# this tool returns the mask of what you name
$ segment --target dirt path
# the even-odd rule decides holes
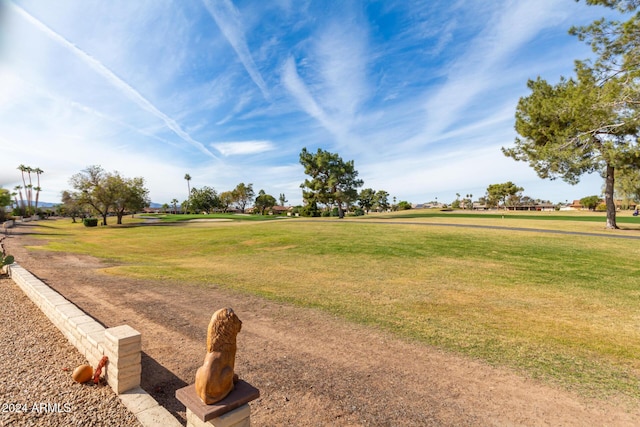
[[[329,425],[350,426],[501,425],[553,426],[611,425],[640,425],[640,409],[609,401],[588,400],[520,376],[506,369],[496,369],[473,360],[442,352],[424,345],[408,343],[369,328],[351,324],[318,311],[287,306],[211,287],[206,288],[186,284],[144,281],[109,276],[96,271],[106,265],[93,258],[66,253],[26,250],[24,245],[42,245],[31,234],[43,229],[36,225],[20,225],[2,242],[7,252],[15,255],[16,261],[108,327],[127,324],[143,333],[143,388],[178,417],[184,418],[184,408],[174,397],[175,390],[192,382],[204,356],[207,324],[212,313],[220,307],[232,307],[244,323],[238,338],[237,371],[241,377],[261,390],[261,398],[252,403],[252,420],[255,426],[314,426]]]

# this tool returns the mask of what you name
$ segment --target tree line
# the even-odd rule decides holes
[[[358,174],[353,161],[345,161],[337,154],[320,149],[315,153],[310,153],[304,148],[300,155],[300,163],[305,167],[305,173],[311,177],[301,184],[304,205],[290,207],[291,213],[307,216],[333,215],[343,217],[347,212],[355,215],[368,213],[373,210],[382,211],[393,209],[407,209],[411,207],[411,203],[404,201],[391,203],[389,193],[383,190],[374,191],[371,187],[358,192],[357,188],[363,186],[363,181],[357,178]],[[191,187],[191,175],[185,174],[184,178],[187,182],[188,198],[182,202],[175,198],[161,207],[166,211],[194,213],[229,212],[232,208],[244,214],[251,206],[254,213],[263,214],[270,213],[275,206],[284,206],[288,201],[284,193],[280,193],[278,199],[262,189],[256,194],[252,184],[240,183],[232,190],[219,192],[210,186]]]
[[[300,156],[300,160],[310,178],[301,184],[305,205],[291,208],[291,212],[306,216],[344,216],[345,212],[355,215],[363,215],[372,212],[411,209],[412,205],[406,201],[396,202],[396,197],[391,203],[388,191],[365,188],[358,192],[357,187],[363,185],[363,181],[357,178],[358,173],[352,161],[344,162],[338,154],[319,149],[313,154],[303,149]],[[108,173],[99,166],[91,166],[69,179],[75,191],[66,190],[62,194],[62,204],[56,210],[63,215],[71,216],[74,222],[77,217],[96,214],[102,217],[103,224],[107,224],[109,214],[115,214],[119,225],[125,213],[135,213],[147,207],[150,202],[143,178],[127,178],[116,172]],[[255,195],[252,184],[240,183],[232,190],[219,193],[211,187],[191,188],[190,183],[191,177],[186,173],[189,196],[180,206],[180,212],[195,213],[228,212],[232,207],[243,213],[251,203],[254,212],[264,215],[279,202],[282,207],[288,201],[282,192],[277,199],[261,190]],[[527,206],[550,202],[521,195],[524,189],[509,181],[504,183],[488,185],[485,195],[478,198],[478,203],[487,208]],[[631,176],[625,175],[625,179],[616,180],[616,196],[636,200],[640,194],[640,179],[633,180]],[[462,196],[456,192],[456,198],[449,206],[455,209],[474,209],[473,194]],[[594,210],[601,202],[601,196],[590,196],[581,199],[581,205]],[[0,188],[0,206],[8,206],[16,194]],[[172,206],[166,204],[162,207],[167,211],[172,207],[174,213],[178,212],[178,199],[172,199]],[[38,169],[38,186],[33,188],[39,190],[39,175],[43,172]],[[16,212],[21,212],[20,206],[16,200]],[[4,209],[0,214],[0,221],[4,220]],[[32,204],[28,201],[21,205],[27,207]],[[28,174],[28,167],[19,168]],[[36,194],[35,207],[38,199]]]
[[[182,202],[180,206],[180,212],[189,213],[209,213],[220,211],[226,213],[233,207],[244,214],[250,203],[262,213],[276,205],[276,200],[273,196],[266,194],[264,190],[260,190],[256,198],[252,183],[246,184],[241,182],[232,190],[219,193],[213,188],[209,186],[204,186],[200,188],[193,188],[189,187],[188,199]],[[178,211],[178,199],[172,199],[171,205],[176,214]],[[282,193],[280,199],[283,205],[287,200]],[[162,206],[166,209],[170,207],[169,203]],[[185,178],[189,176],[188,173]]]

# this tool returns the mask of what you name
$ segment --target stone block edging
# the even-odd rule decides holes
[[[97,366],[103,355],[107,356],[109,361],[103,371],[107,382],[125,405],[144,426],[181,426],[182,424],[140,387],[141,365],[141,336],[139,332],[127,325],[123,325],[111,328],[106,328],[21,266],[15,263],[4,267],[10,277],[79,351],[93,367]]]

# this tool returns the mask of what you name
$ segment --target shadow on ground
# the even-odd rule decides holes
[[[182,422],[186,422],[185,415],[185,408],[183,404],[176,399],[175,394],[176,390],[189,385],[144,352],[142,352],[142,364],[141,387],[153,397],[161,406],[165,408],[177,419]]]

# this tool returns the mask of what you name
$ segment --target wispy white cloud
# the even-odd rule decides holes
[[[361,23],[357,14],[353,15],[345,11],[345,16],[335,17],[326,25],[319,26],[316,33],[312,36],[307,49],[299,54],[304,58],[297,64],[292,55],[288,57],[282,69],[282,81],[284,86],[297,102],[303,111],[316,120],[334,137],[334,143],[339,146],[351,146],[356,148],[360,141],[357,129],[363,113],[363,106],[372,95],[373,91],[368,78],[367,68],[370,57],[367,46],[368,35],[366,25]]]
[[[353,121],[370,93],[366,69],[368,60],[366,42],[367,35],[365,29],[354,19],[330,23],[316,39],[312,60],[312,64],[317,65],[320,79],[317,89],[323,105],[332,113],[344,120]]]
[[[195,140],[186,132],[181,127],[176,121],[159,110],[148,100],[132,87],[116,75],[99,61],[73,44],[18,6],[12,3],[9,3],[14,10],[21,16],[48,37],[65,48],[72,53],[92,69],[103,77],[123,94],[143,109],[152,114],[164,122],[164,124],[182,139],[196,148],[209,157],[216,158],[201,142]]]
[[[446,82],[433,93],[429,93],[426,105],[426,118],[428,125],[425,132],[432,135],[440,133],[458,119],[473,100],[490,88],[494,90],[504,84],[506,75],[499,67],[507,58],[547,27],[555,25],[563,16],[563,12],[557,8],[557,3],[549,0],[535,2],[525,2],[511,1],[503,7],[496,8],[496,15],[486,23],[485,29],[469,45],[467,51],[450,65]]]
[[[213,18],[223,34],[235,51],[238,57],[253,81],[262,93],[265,99],[270,100],[269,91],[254,61],[247,43],[238,11],[230,0],[203,0],[203,3],[210,14]]]
[[[326,128],[333,133],[338,133],[338,128],[334,125],[325,112],[316,101],[299,75],[293,57],[288,57],[283,68],[282,78],[284,86],[288,89],[303,110],[312,117],[319,121]]]
[[[275,148],[274,144],[269,141],[240,141],[236,142],[221,142],[212,144],[223,156],[243,155],[256,154],[268,151],[274,150]]]

